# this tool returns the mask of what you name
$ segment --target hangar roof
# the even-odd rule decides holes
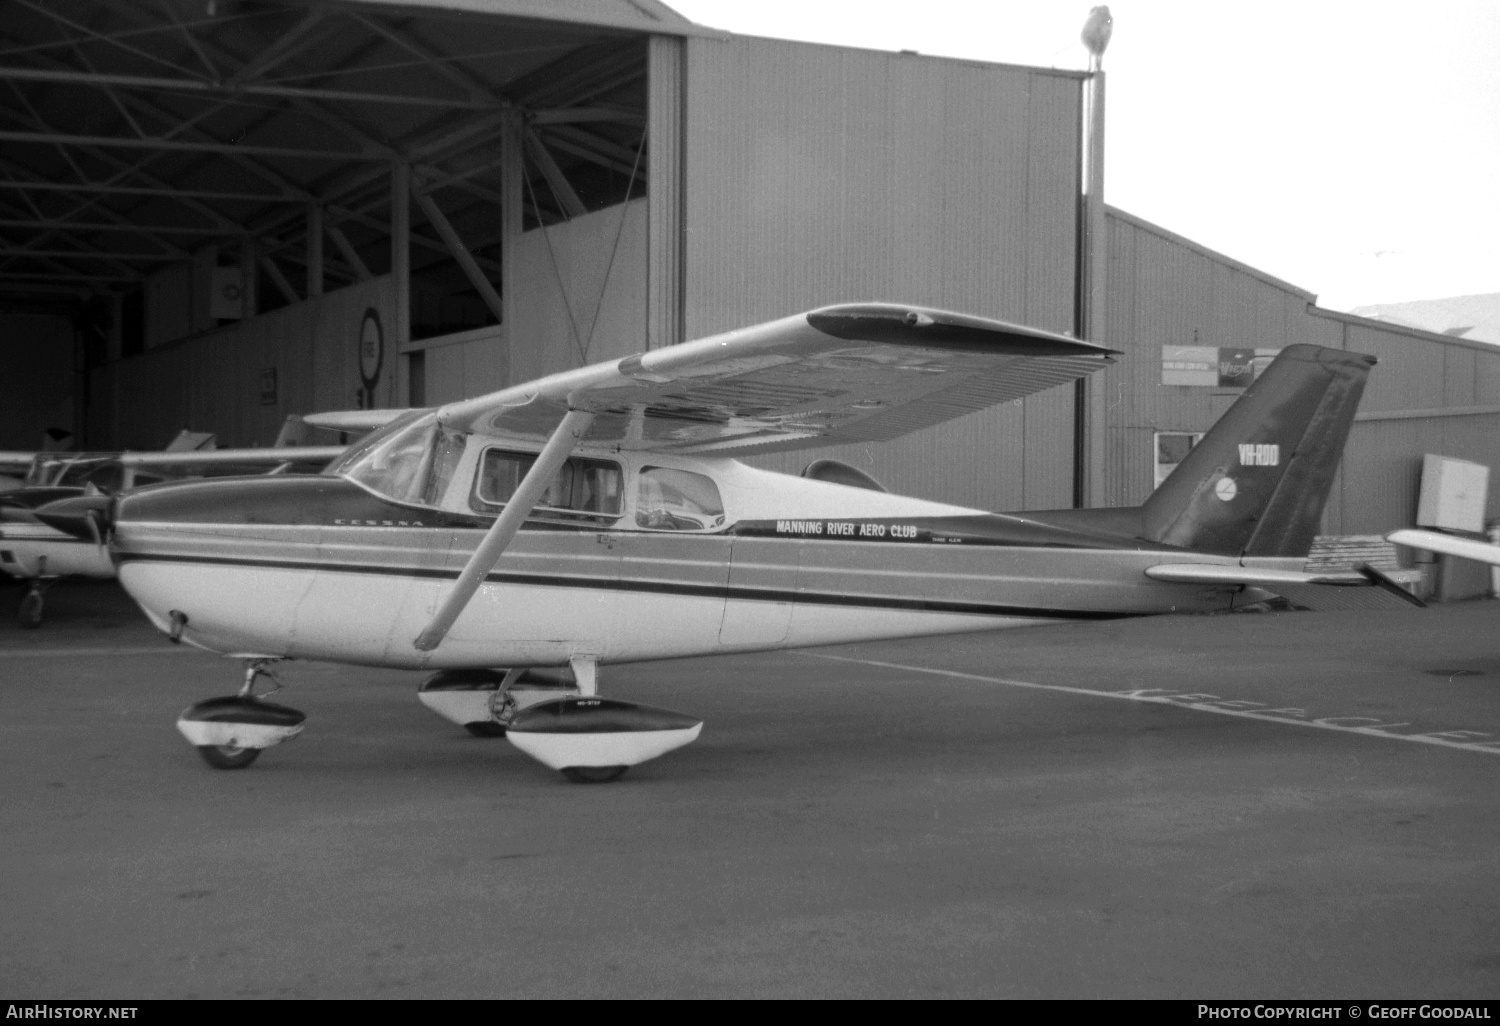
[[[519,114],[525,126],[530,223],[545,222],[614,203],[644,190],[647,36],[707,33],[654,0],[227,0],[0,0],[0,303],[33,309],[80,304],[93,294],[134,289],[151,273],[218,241],[253,239],[264,271],[288,300],[305,271],[307,208],[320,207],[331,243],[324,267],[331,285],[383,272],[389,263],[390,165],[409,162],[415,191],[432,197],[479,263],[493,268],[499,181],[497,129],[505,118]],[[412,230],[413,272],[463,288],[464,279],[434,228],[417,217]]]

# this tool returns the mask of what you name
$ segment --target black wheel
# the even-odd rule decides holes
[[[18,612],[19,621],[22,628],[33,629],[39,627],[42,621],[44,600],[41,594],[33,591],[28,593],[21,601]]]
[[[197,746],[197,751],[207,764],[216,769],[227,770],[245,768],[252,764],[260,753],[261,749],[255,748],[246,748],[230,745]]]
[[[474,737],[489,738],[499,738],[506,736],[506,729],[503,725],[489,721],[476,721],[464,725],[465,729]]]
[[[626,772],[628,766],[587,767],[583,765],[582,766],[566,767],[560,770],[568,780],[575,783],[606,783],[616,780]]]

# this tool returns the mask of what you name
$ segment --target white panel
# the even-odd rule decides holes
[[[516,247],[514,320],[510,326],[512,379],[517,382],[611,358],[629,355],[646,349],[646,200],[636,200],[523,234]]]
[[[1417,525],[1472,532],[1483,531],[1489,467],[1481,464],[1426,453],[1423,462],[1422,480],[1416,521]]]

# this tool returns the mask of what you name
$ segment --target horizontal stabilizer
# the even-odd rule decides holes
[[[1147,568],[1144,573],[1152,579],[1172,583],[1201,584],[1241,584],[1262,586],[1273,589],[1278,585],[1370,586],[1372,582],[1359,572],[1331,573],[1311,573],[1271,568],[1257,568],[1227,564],[1170,563]]]
[[[1144,572],[1149,578],[1165,582],[1185,584],[1226,585],[1238,584],[1263,588],[1282,596],[1295,605],[1312,610],[1381,609],[1403,604],[1425,607],[1425,603],[1410,593],[1389,576],[1365,564],[1360,564],[1350,572],[1318,573],[1224,564],[1169,563],[1150,567]]]

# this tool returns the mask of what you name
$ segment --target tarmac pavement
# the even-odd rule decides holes
[[[173,727],[181,707],[238,687],[238,664],[166,644],[112,585],[62,585],[49,595],[47,623],[24,632],[0,609],[0,998],[669,996],[1375,998],[1496,997],[1500,987],[1500,603],[1472,602],[1412,611],[1141,618],[911,641],[605,668],[604,693],[704,716],[702,739],[607,785],[570,785],[502,740],[474,739],[418,706],[419,673],[293,663],[279,700],[309,713],[307,732],[240,772],[206,767]]]

